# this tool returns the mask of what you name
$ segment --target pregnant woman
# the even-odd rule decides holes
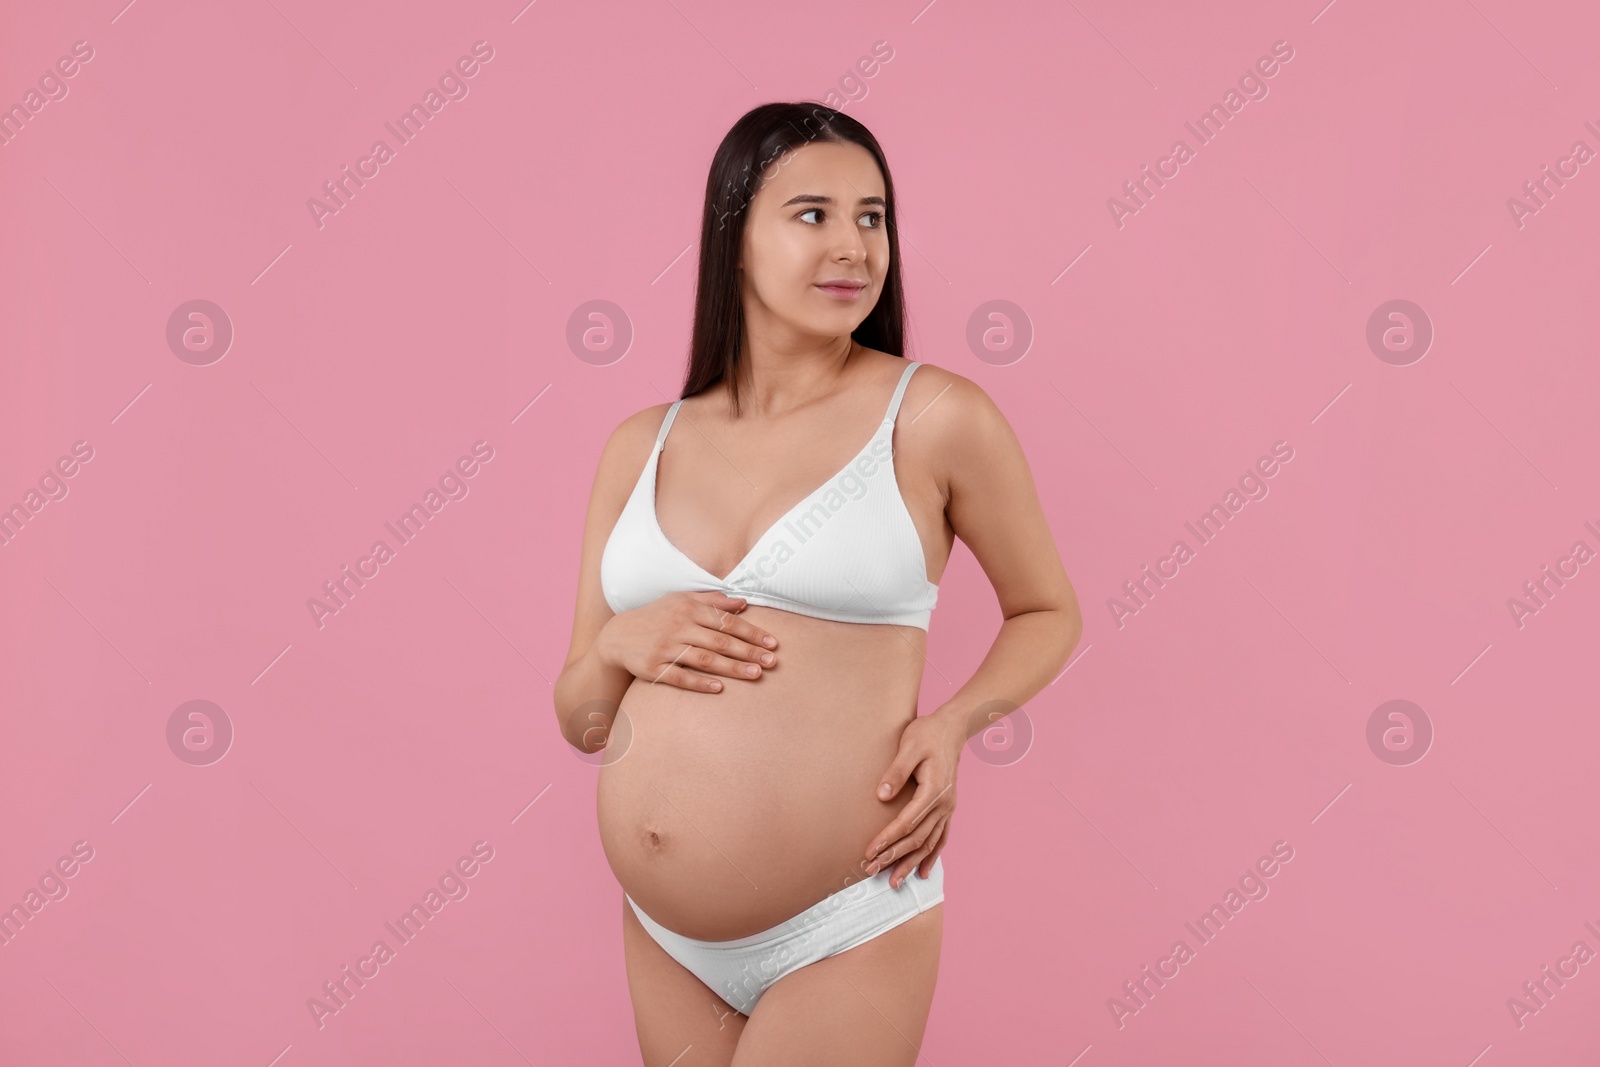
[[[640,1049],[647,1067],[913,1064],[929,1017],[943,933],[943,850],[949,839],[958,759],[967,739],[1028,700],[1061,671],[1081,633],[1080,615],[1015,434],[986,393],[964,377],[904,358],[904,308],[893,184],[881,147],[860,122],[818,104],[764,104],[741,117],[717,149],[706,186],[691,357],[681,398],[626,418],[605,443],[588,507],[570,652],[555,688],[555,707],[566,741],[601,758],[596,805],[602,846],[620,886],[623,948]],[[927,629],[955,536],[968,546],[995,590],[1002,621],[985,659],[963,686],[926,659]],[[923,667],[934,666],[943,700],[919,716]],[[1011,227],[1011,214],[985,203],[965,216]]]

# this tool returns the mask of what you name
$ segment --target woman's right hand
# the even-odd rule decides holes
[[[603,625],[596,643],[602,660],[623,668],[636,677],[700,692],[719,692],[724,686],[715,674],[754,682],[765,668],[775,665],[776,637],[737,616],[748,604],[744,599],[709,591],[668,593],[643,606],[614,615]]]

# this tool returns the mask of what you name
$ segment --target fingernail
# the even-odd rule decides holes
[[[775,647],[775,638],[769,635],[763,638],[763,643],[766,647],[771,648]]]
[[[763,653],[760,658],[763,665],[770,666],[775,662],[775,657],[770,653]]]
[[[883,783],[880,787],[878,792],[881,797],[887,798],[891,791],[891,786],[887,783]]]

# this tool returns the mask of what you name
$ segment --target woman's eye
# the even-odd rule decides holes
[[[868,229],[881,229],[883,224],[884,212],[867,212],[860,218],[870,220]],[[824,210],[820,208],[812,208],[802,212],[799,217],[804,221],[807,215],[820,214]]]

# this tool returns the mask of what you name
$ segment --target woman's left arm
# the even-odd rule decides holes
[[[893,864],[891,883],[897,886],[916,868],[926,878],[948,839],[959,756],[969,738],[1025,703],[1055,677],[1068,660],[1081,635],[1082,622],[1075,592],[1066,574],[1042,508],[1025,455],[1009,423],[985,392],[969,379],[945,372],[948,384],[909,425],[933,457],[933,469],[945,477],[946,515],[956,535],[971,550],[996,592],[1003,620],[992,646],[973,676],[934,712],[914,718],[902,733],[897,755],[883,775],[877,798],[891,801],[914,774],[917,788],[912,800],[867,846],[868,876]]]

